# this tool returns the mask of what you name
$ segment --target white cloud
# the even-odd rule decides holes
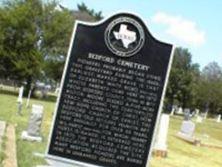
[[[163,24],[167,26],[166,33],[181,41],[191,45],[199,46],[204,44],[206,40],[205,33],[203,30],[198,29],[197,24],[194,22],[186,19],[179,16],[174,16],[163,12],[159,12],[152,17],[152,21],[155,23]]]

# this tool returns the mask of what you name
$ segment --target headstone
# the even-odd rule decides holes
[[[170,115],[173,116],[174,114],[177,110],[177,105],[173,105],[172,108]]]
[[[221,121],[221,115],[222,114],[218,115],[217,120],[216,122],[220,123]]]
[[[195,116],[199,116],[200,110],[199,109],[195,109]]]
[[[182,123],[181,130],[177,133],[177,137],[185,141],[193,144],[197,146],[200,146],[201,142],[202,141],[194,136],[195,128],[195,124],[191,121],[183,121]]]
[[[207,119],[208,114],[209,110],[209,103],[207,103],[205,107],[204,118],[205,119]]]
[[[17,101],[18,105],[18,107],[17,114],[20,115],[22,114],[22,106],[23,98],[22,100],[24,89],[24,88],[22,85],[19,90],[19,93]]]
[[[177,111],[177,114],[181,115],[182,113],[183,115],[183,108],[181,107],[179,107]]]
[[[6,126],[6,122],[4,121],[0,121],[0,152],[2,148],[1,149],[2,145],[2,138],[4,137]]]
[[[75,164],[79,162],[86,166],[91,165],[99,166],[126,167],[146,167],[151,153],[151,146],[158,116],[163,104],[163,96],[166,89],[166,82],[169,75],[169,71],[172,61],[172,45],[160,42],[152,37],[143,21],[138,17],[132,14],[126,13],[120,13],[114,15],[105,21],[95,24],[77,22],[71,42],[61,85],[60,94],[58,98],[54,122],[51,133],[47,152],[47,156],[59,161],[61,160]]]
[[[32,87],[29,91],[28,98],[26,104],[26,108],[30,107],[29,106],[31,96],[32,92]]]
[[[197,124],[198,123],[202,123],[203,121],[203,117],[198,115],[196,119]]]
[[[160,123],[158,128],[158,132],[156,138],[156,140],[154,146],[154,151],[156,155],[157,153],[157,156],[166,157],[167,155],[167,137],[169,125],[169,119],[170,119],[169,115],[165,114],[162,114],[161,116]]]
[[[180,132],[186,135],[187,136],[192,137],[194,133],[195,129],[195,124],[191,121],[183,121],[182,124]]]
[[[4,87],[2,83],[0,83],[0,89],[4,89],[2,88]]]
[[[59,95],[60,88],[58,86],[55,91],[56,96],[58,93]]]
[[[191,120],[191,116],[190,109],[189,108],[185,108],[184,111],[184,120],[187,121]]]
[[[57,84],[56,87],[55,92],[54,92],[57,96],[59,94],[60,90],[60,84]]]
[[[22,85],[19,89],[19,93],[18,97],[17,102],[22,103],[23,101],[22,97],[23,98],[24,87]]]
[[[6,126],[6,122],[4,121],[0,121],[0,137],[3,137],[4,135],[5,130]]]
[[[42,137],[40,135],[41,126],[43,117],[43,106],[39,105],[37,105],[33,104],[32,107],[32,112],[31,112],[28,126],[27,131],[23,131],[22,135],[22,139],[31,141],[35,141],[40,142],[42,141]]]
[[[46,98],[48,94],[48,90],[49,91],[46,87],[43,87],[41,90],[41,96],[42,98]]]

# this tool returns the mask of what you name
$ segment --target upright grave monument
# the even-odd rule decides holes
[[[138,16],[128,13],[119,13],[114,15],[102,22],[94,24],[91,23],[77,22],[74,30],[62,80],[60,93],[57,103],[53,126],[51,132],[47,153],[47,157],[59,161],[85,166],[91,165],[109,167],[143,167],[147,166],[151,150],[157,120],[159,116],[162,105],[172,60],[172,45],[158,41],[150,34],[145,24]]]
[[[185,108],[184,111],[184,120],[187,121],[191,120],[191,113],[189,108]]]
[[[170,116],[166,114],[162,114],[160,119],[160,123],[158,129],[158,133],[157,133],[155,142],[154,147],[154,155],[160,157],[167,157],[167,137],[169,125]]]
[[[22,85],[19,89],[19,93],[17,101],[18,107],[17,114],[19,115],[23,114],[20,112],[22,112],[22,108],[23,98],[22,100],[23,96],[24,88]]]
[[[187,121],[186,120],[182,122],[181,128],[179,132],[177,133],[177,137],[187,142],[191,143],[195,145],[200,145],[200,140],[194,136],[196,126],[195,123],[194,124],[191,120]]]
[[[40,105],[33,104],[32,107],[32,111],[30,115],[29,122],[27,130],[22,132],[21,138],[24,140],[33,141],[41,142],[42,140],[42,138],[40,134],[41,126],[43,118],[43,107],[44,106]]]
[[[29,106],[31,95],[33,90],[33,86],[32,85],[29,91],[28,96],[26,103],[26,108],[29,108]]]
[[[173,116],[178,109],[177,105],[173,105],[171,111],[170,115]]]
[[[199,115],[198,115],[196,119],[197,124],[198,123],[202,123],[203,121],[203,117]]]
[[[221,114],[219,114],[216,121],[218,123],[222,122],[221,121]]]

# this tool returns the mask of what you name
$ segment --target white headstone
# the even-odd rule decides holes
[[[218,115],[217,120],[218,123],[222,122],[221,121],[221,115],[222,114]]]
[[[22,99],[24,90],[24,87],[22,85],[19,90],[19,95],[17,101],[18,103],[22,103]]]
[[[55,94],[59,94],[60,88],[58,86],[55,91]]]
[[[183,110],[182,107],[179,107],[178,112],[177,110],[177,114],[183,114]]]
[[[174,108],[173,110],[172,108],[170,115],[173,116],[175,112]]]
[[[177,107],[178,106],[174,105],[172,107],[171,114],[169,115],[173,116],[176,111]]]
[[[197,124],[198,123],[202,123],[203,119],[204,118],[198,115],[196,119]]]
[[[34,105],[36,104],[32,105],[32,111],[30,117],[28,127],[26,132],[25,130],[22,134],[22,139],[32,141],[36,141],[40,142],[42,141],[42,137],[40,136],[41,122],[42,124],[43,114],[43,106],[39,105]]]
[[[1,82],[0,87],[0,89],[3,89],[3,84]]]
[[[204,114],[204,119],[207,119],[208,115],[209,109],[206,109],[206,112]]]
[[[199,116],[200,110],[199,109],[195,109],[195,116]]]
[[[167,151],[167,137],[169,125],[169,119],[170,119],[169,115],[165,114],[162,114],[161,116],[160,123],[158,128],[158,132],[156,138],[156,140],[154,146],[154,150]]]
[[[30,98],[31,98],[32,88],[30,88],[27,101],[26,104],[26,108],[30,107],[29,106]]]
[[[180,132],[190,137],[192,137],[194,133],[195,129],[195,124],[191,121],[183,121],[182,124]]]

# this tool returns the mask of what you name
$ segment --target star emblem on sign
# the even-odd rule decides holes
[[[136,41],[136,40],[137,39],[136,32],[128,30],[127,27],[127,25],[123,24],[121,24],[120,27],[119,32],[114,31],[114,33],[113,31],[115,37],[117,40],[121,40],[123,44],[123,46],[127,49],[128,49],[130,44]]]

